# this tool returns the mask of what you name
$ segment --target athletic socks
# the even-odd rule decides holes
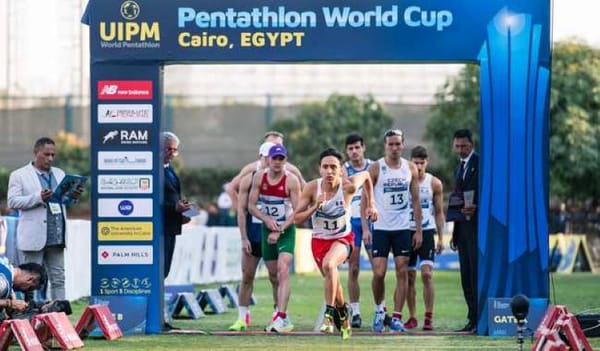
[[[360,304],[358,302],[354,302],[350,304],[352,311],[352,316],[359,315],[360,315]]]
[[[249,313],[249,309],[248,306],[239,306],[238,309],[238,319],[243,320],[245,321],[246,319],[247,314]]]

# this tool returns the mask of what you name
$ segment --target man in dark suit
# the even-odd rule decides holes
[[[164,198],[162,206],[163,214],[164,242],[164,278],[168,276],[171,266],[176,240],[176,235],[180,235],[182,230],[182,224],[189,222],[190,218],[184,216],[181,214],[189,209],[193,206],[181,197],[181,185],[179,179],[171,165],[171,161],[178,155],[179,139],[173,132],[164,132],[162,135],[163,159],[164,167]]]
[[[472,132],[467,129],[461,129],[454,132],[453,143],[454,152],[461,158],[455,173],[455,188],[453,194],[463,199],[459,209],[459,215],[455,217],[452,239],[452,247],[458,250],[460,268],[461,282],[465,299],[468,309],[468,322],[463,328],[456,331],[472,333],[476,331],[478,313],[477,308],[477,302],[478,264],[477,260],[478,238],[478,229],[477,208],[479,180],[479,156],[473,149]]]

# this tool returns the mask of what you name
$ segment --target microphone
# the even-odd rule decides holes
[[[513,297],[511,303],[511,308],[513,315],[518,321],[522,321],[527,317],[529,308],[529,302],[528,297],[522,294],[518,294]]]

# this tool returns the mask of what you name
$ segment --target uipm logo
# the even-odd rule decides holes
[[[158,22],[148,22],[144,21],[140,22],[134,22],[140,15],[141,9],[138,3],[132,0],[126,0],[121,4],[119,12],[121,16],[125,21],[101,21],[99,33],[102,47],[107,48],[156,48],[160,47],[160,26]]]

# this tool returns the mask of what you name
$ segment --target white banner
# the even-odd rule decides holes
[[[184,226],[182,235],[178,235],[171,270],[165,282],[166,285],[190,284],[201,284],[219,282],[235,281],[241,279],[241,268],[240,264],[241,250],[241,244],[239,231],[237,227],[216,227],[194,226]]]

